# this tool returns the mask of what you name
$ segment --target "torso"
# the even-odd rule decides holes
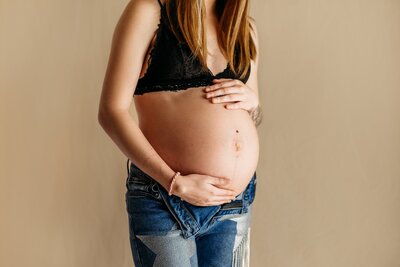
[[[247,111],[240,109],[227,110],[222,103],[212,103],[206,98],[203,90],[205,84],[213,84],[209,80],[216,76],[210,72],[208,76],[201,75],[195,79],[195,86],[180,86],[179,90],[171,91],[171,88],[161,88],[159,84],[157,89],[141,94],[135,94],[134,99],[135,106],[138,116],[140,129],[157,152],[172,169],[180,172],[184,175],[192,173],[205,174],[220,177],[232,177],[232,188],[238,193],[243,191],[256,171],[259,155],[259,142],[256,128]],[[233,78],[229,68],[218,72],[217,76],[222,77]],[[224,63],[209,64],[221,70]],[[142,70],[142,75],[146,72]]]

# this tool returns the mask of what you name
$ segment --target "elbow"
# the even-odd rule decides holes
[[[112,114],[111,110],[101,107],[100,107],[98,111],[97,119],[100,126],[104,129],[108,128],[107,127],[107,125],[109,125],[112,119]]]
[[[107,121],[104,109],[100,108],[99,109],[97,117],[98,122],[101,127],[104,128],[106,124],[106,119]]]
[[[127,114],[129,115],[129,110],[112,108],[108,107],[100,106],[98,111],[97,120],[99,124],[102,128],[106,130],[107,129],[113,125],[113,121],[119,119],[119,117],[124,116]]]

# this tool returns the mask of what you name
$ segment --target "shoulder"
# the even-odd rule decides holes
[[[147,37],[145,32],[150,32],[150,34],[156,29],[160,19],[161,14],[160,10],[160,6],[157,0],[130,0],[126,5],[118,21],[116,29],[116,33],[133,33],[144,34],[143,37]]]
[[[136,5],[144,7],[153,8],[159,9],[160,5],[160,3],[163,4],[165,0],[131,0],[127,3],[127,7],[128,6]]]
[[[133,16],[131,15],[139,16],[146,21],[153,19],[155,15],[156,15],[160,13],[160,4],[157,2],[162,0],[132,0],[127,3],[127,4],[124,11],[124,14],[128,16]]]

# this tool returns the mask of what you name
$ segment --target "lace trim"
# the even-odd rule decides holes
[[[160,91],[178,91],[186,89],[191,87],[195,87],[211,85],[212,83],[212,79],[201,79],[203,80],[179,81],[169,82],[153,84],[149,84],[139,85],[136,89],[134,95],[142,95],[145,93]]]
[[[164,81],[157,81],[153,82],[148,79],[140,79],[137,84],[137,86],[135,90],[134,95],[143,95],[144,93],[160,91],[177,91],[186,89],[190,87],[194,87],[205,86],[213,84],[212,79],[222,77],[231,77],[230,72],[231,74],[229,67],[222,72],[214,76],[210,75],[205,77],[198,77],[195,79],[176,80]],[[240,80],[244,83],[246,83],[250,75],[250,72],[248,72],[245,78]],[[226,71],[229,74],[224,75]]]

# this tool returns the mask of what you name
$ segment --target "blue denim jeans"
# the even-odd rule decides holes
[[[209,267],[216,266],[220,267],[237,266],[243,267],[249,266],[250,256],[250,238],[252,202],[255,198],[256,184],[256,171],[244,191],[239,194],[232,202],[211,206],[195,206],[174,195],[169,196],[167,190],[154,179],[142,171],[128,159],[127,164],[128,176],[126,180],[126,209],[128,214],[130,243],[133,260],[136,267],[146,267],[150,266],[161,267]]]

